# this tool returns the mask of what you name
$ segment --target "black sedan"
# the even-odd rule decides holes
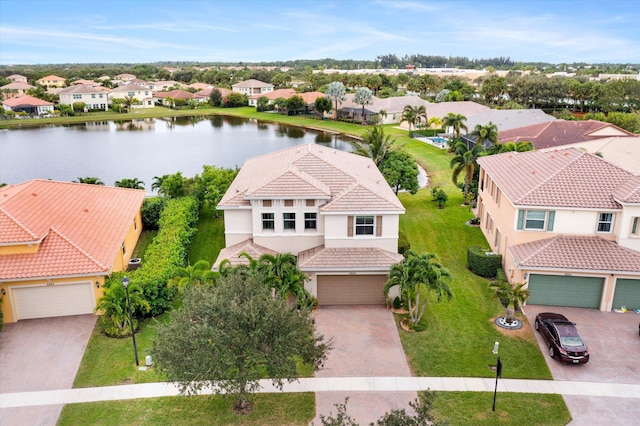
[[[542,334],[549,346],[549,353],[552,358],[557,358],[561,361],[574,364],[587,363],[589,360],[589,352],[586,345],[583,341],[574,323],[570,321],[563,315],[556,313],[545,312],[537,315],[535,321],[535,329]]]

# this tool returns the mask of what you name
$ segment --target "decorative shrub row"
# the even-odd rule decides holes
[[[167,203],[168,199],[164,197],[150,197],[145,199],[142,208],[141,213],[143,225],[145,229],[159,229],[159,221],[163,210]]]
[[[126,273],[130,280],[139,284],[143,289],[143,294],[150,306],[150,312],[135,312],[140,316],[156,316],[168,309],[171,305],[175,291],[175,287],[168,287],[168,282],[173,276],[176,268],[184,267],[192,240],[197,228],[199,205],[196,199],[192,197],[184,197],[167,200],[159,221],[159,232],[147,248],[140,268]],[[111,274],[110,281],[121,280],[125,273]]]
[[[498,270],[502,268],[502,256],[498,254],[488,254],[491,250],[475,246],[468,247],[467,257],[469,269],[475,274],[483,277],[494,278]]]

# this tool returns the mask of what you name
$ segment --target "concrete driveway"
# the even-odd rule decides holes
[[[391,311],[381,306],[331,306],[318,308],[314,315],[318,332],[328,338],[334,338],[334,346],[323,369],[316,373],[316,377],[371,377],[412,376]],[[360,424],[368,424],[374,422],[391,409],[409,409],[408,403],[417,397],[417,392],[316,392],[316,425],[320,424],[320,415],[336,414],[335,403],[343,403],[345,397],[349,397],[347,413]]]
[[[623,314],[612,312],[603,312],[591,309],[528,305],[525,309],[529,323],[533,326],[536,315],[541,312],[555,312],[563,314],[577,325],[578,329],[589,349],[590,355],[589,363],[582,365],[567,365],[549,357],[547,344],[539,333],[534,333],[554,378],[558,380],[584,381],[614,383],[640,384],[640,337],[637,332],[640,315],[630,312]],[[592,425],[635,424],[638,420],[639,411],[637,399],[564,396],[573,418],[571,425],[588,424]]]
[[[93,315],[74,316],[27,320],[23,320],[16,323],[6,324],[0,335],[0,357],[2,364],[0,371],[0,393],[64,389],[71,388],[97,318]],[[0,424],[4,426],[23,425],[55,425],[63,405],[50,405],[46,406],[7,409],[0,412]]]

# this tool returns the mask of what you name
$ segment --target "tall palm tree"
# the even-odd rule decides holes
[[[402,121],[407,121],[409,125],[410,135],[411,133],[412,125],[414,128],[420,125],[423,121],[428,122],[426,108],[424,105],[416,106],[406,105],[403,110]]]
[[[484,151],[483,145],[476,144],[473,149],[468,149],[464,142],[458,142],[456,146],[455,152],[450,164],[453,169],[452,179],[453,183],[457,185],[459,175],[464,172],[465,176],[463,191],[465,202],[468,202],[470,184],[473,178],[477,165],[477,159]]]
[[[442,119],[442,124],[446,127],[452,127],[454,131],[454,135],[456,139],[460,139],[461,130],[469,131],[465,123],[466,119],[467,119],[464,115],[460,114],[449,113]]]
[[[429,126],[434,129],[434,133],[436,129],[441,129],[443,124],[443,119],[439,117],[437,117],[433,116],[435,117],[431,117],[428,121]]]
[[[115,186],[117,187],[135,189],[145,189],[144,185],[144,181],[142,181],[137,178],[124,178],[120,180],[115,182]]]
[[[365,87],[360,87],[356,90],[353,101],[358,105],[362,105],[362,125],[366,125],[365,106],[370,105],[373,103],[373,92],[369,88]]]
[[[496,125],[491,122],[487,123],[489,124],[483,125],[477,124],[474,129],[471,133],[472,136],[477,138],[476,141],[476,145],[481,145],[487,148],[487,142],[490,142],[495,145],[498,141],[498,129]]]
[[[435,292],[439,303],[444,296],[449,300],[454,296],[448,284],[452,278],[450,272],[440,264],[434,254],[426,253],[420,255],[409,249],[405,254],[405,258],[402,262],[392,266],[389,273],[389,278],[384,289],[386,296],[392,286],[399,285],[401,297],[407,302],[411,323],[416,324],[420,322],[426,310],[426,306],[430,292]],[[425,297],[421,302],[421,295]]]
[[[391,148],[395,141],[390,135],[385,135],[383,126],[377,126],[371,129],[367,129],[363,137],[362,141],[353,141],[351,143],[354,148],[354,153],[371,158],[378,168],[383,163],[391,149]]]

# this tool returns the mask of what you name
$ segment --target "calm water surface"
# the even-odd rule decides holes
[[[119,122],[102,122],[0,131],[0,182],[13,184],[36,178],[70,181],[89,176],[99,177],[106,185],[114,185],[115,181],[124,178],[137,178],[143,181],[149,193],[154,176],[174,173],[180,170],[186,178],[202,172],[203,164],[225,167],[241,166],[247,158],[306,143],[315,143],[349,152],[352,148],[347,139],[328,133],[234,117],[204,117],[188,117],[138,120]]]

